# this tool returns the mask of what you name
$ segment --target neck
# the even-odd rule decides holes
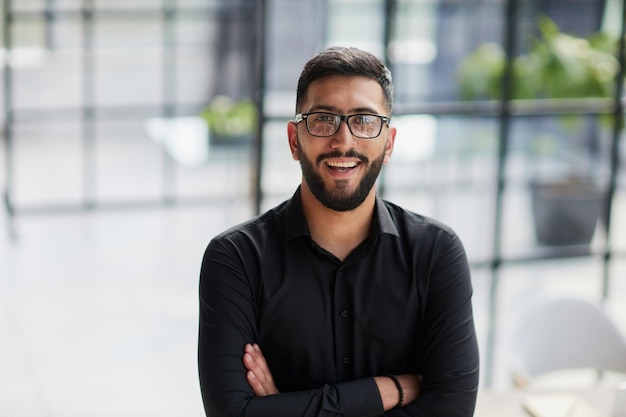
[[[373,187],[363,203],[353,210],[342,212],[333,210],[326,207],[313,195],[304,181],[301,188],[301,198],[305,217],[313,240],[320,246],[331,253],[342,261],[368,236],[375,206],[375,191]]]

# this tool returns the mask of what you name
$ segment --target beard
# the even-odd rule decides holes
[[[382,168],[385,155],[385,151],[370,164],[368,157],[353,150],[344,153],[339,151],[320,155],[316,161],[318,166],[322,163],[324,159],[331,158],[347,157],[358,158],[367,168],[365,174],[354,191],[349,189],[347,180],[339,180],[335,181],[335,188],[331,190],[327,188],[322,177],[316,169],[314,164],[303,151],[299,139],[297,145],[297,149],[303,177],[313,195],[326,207],[333,210],[342,212],[354,210],[362,204],[374,185]]]

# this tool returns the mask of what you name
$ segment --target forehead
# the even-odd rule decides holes
[[[381,114],[385,114],[385,103],[383,90],[376,80],[361,76],[330,76],[313,81],[309,86],[302,107],[302,112],[308,112],[318,110],[330,110],[345,114],[357,111],[372,111]]]

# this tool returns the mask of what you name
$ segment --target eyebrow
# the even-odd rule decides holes
[[[324,105],[316,105],[311,108],[308,113],[322,111],[329,112],[335,114],[339,114],[337,108],[332,106]],[[362,107],[356,108],[351,110],[348,114],[379,114],[377,111],[369,107]]]

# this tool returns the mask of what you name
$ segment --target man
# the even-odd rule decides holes
[[[390,73],[379,59],[356,48],[330,48],[313,57],[305,66],[298,83],[295,120],[288,123],[288,140],[293,159],[301,162],[302,182],[292,198],[271,210],[214,238],[206,250],[201,270],[200,293],[199,370],[203,402],[209,417],[236,416],[296,417],[301,416],[472,416],[478,386],[478,354],[472,313],[470,272],[461,242],[449,228],[429,219],[402,209],[376,196],[375,181],[392,154],[396,131],[390,124],[393,90]]]

